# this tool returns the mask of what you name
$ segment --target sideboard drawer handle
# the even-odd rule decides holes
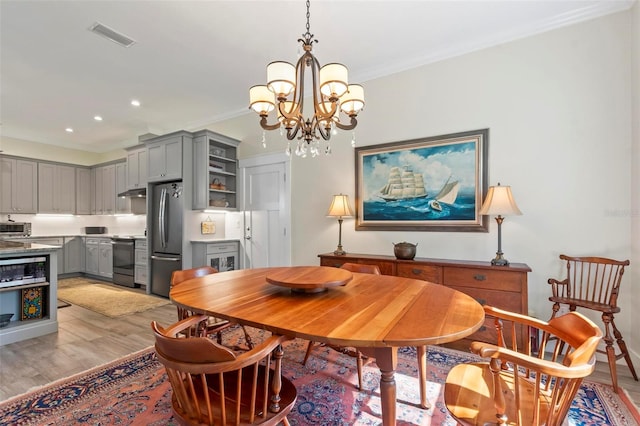
[[[482,325],[478,331],[480,332],[483,332],[487,330],[487,327],[483,325],[483,327]]]
[[[478,298],[474,299],[479,303],[484,306],[487,302],[486,303],[486,299]]]
[[[413,270],[412,268],[412,273],[415,275],[421,275],[422,271],[422,270],[414,268]]]
[[[474,274],[474,279],[478,281],[482,281],[486,280],[486,276],[481,274],[476,274],[475,276]]]

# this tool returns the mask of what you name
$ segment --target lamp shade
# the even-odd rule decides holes
[[[484,202],[479,212],[480,215],[501,215],[505,216],[512,215],[521,215],[522,213],[516,204],[512,194],[510,186],[501,186],[498,182],[498,186],[491,186],[489,189]]]
[[[362,86],[357,84],[348,85],[348,91],[340,98],[341,104],[340,106],[342,111],[349,115],[357,115],[360,110],[364,107],[364,90]]]
[[[320,89],[323,95],[329,97],[334,96],[339,98],[341,96],[348,90],[348,70],[344,65],[337,63],[329,63],[320,68]]]
[[[353,215],[349,203],[348,196],[343,194],[333,195],[333,199],[328,211],[327,216],[334,217],[350,217]]]
[[[268,88],[277,96],[286,96],[292,92],[295,87],[296,77],[296,70],[293,64],[282,61],[271,62],[267,67],[267,72]]]
[[[262,85],[258,85],[250,88],[250,107],[257,113],[261,115],[266,115],[275,108],[275,104],[274,95],[266,86]]]

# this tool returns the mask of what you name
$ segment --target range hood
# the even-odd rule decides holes
[[[118,194],[118,197],[146,197],[146,188],[141,188],[139,189],[130,189],[124,192]]]

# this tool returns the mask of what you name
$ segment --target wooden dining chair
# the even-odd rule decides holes
[[[562,254],[559,259],[566,261],[567,276],[562,280],[551,278],[547,281],[552,287],[552,296],[548,299],[553,302],[552,318],[556,317],[562,305],[568,305],[570,311],[575,311],[578,307],[600,312],[604,327],[605,350],[597,350],[607,355],[614,392],[618,392],[616,361],[623,357],[635,380],[639,381],[628,350],[621,333],[616,326],[614,319],[614,314],[619,313],[620,309],[617,304],[624,268],[630,264],[629,260],[621,261],[599,257],[572,257]],[[621,352],[616,354],[614,346],[614,338]]]
[[[164,365],[172,388],[172,411],[179,423],[185,425],[276,425],[282,422],[289,426],[287,417],[296,402],[297,392],[291,381],[281,375],[282,343],[290,337],[274,335],[266,339],[249,351],[236,354],[225,347],[206,337],[185,336],[181,333],[207,319],[205,315],[194,315],[180,321],[165,329],[153,321],[151,326],[155,336],[155,349],[158,360]]]
[[[365,357],[361,352],[354,348],[347,347],[331,346],[332,349],[355,358],[356,360],[358,379],[358,387],[361,391],[363,387],[363,368]],[[353,272],[380,275],[380,271],[377,265],[349,263],[345,263],[340,266],[340,268]],[[302,365],[305,365],[314,347],[317,342],[309,341]]]
[[[495,326],[498,334],[497,343],[472,342],[471,351],[489,360],[457,365],[450,370],[445,381],[444,396],[445,405],[454,419],[461,425],[485,425],[558,426],[562,424],[583,379],[592,373],[595,367],[595,353],[602,336],[601,330],[591,320],[576,312],[571,312],[545,322],[531,317],[505,311],[484,305],[486,316],[495,318]],[[533,348],[528,338],[524,347],[518,347],[517,325],[536,328],[543,333],[538,348]],[[508,321],[509,325],[503,328],[503,321]]]
[[[216,336],[218,343],[222,345],[222,331],[230,327],[234,324],[229,321],[211,317],[208,317],[205,321],[190,329],[185,330],[184,332],[194,336]],[[177,286],[186,281],[191,279],[208,275],[218,273],[218,270],[210,266],[201,266],[184,270],[177,270],[172,273],[170,288]],[[177,305],[178,320],[184,319],[195,314],[195,313]],[[252,339],[244,326],[241,326],[243,331],[248,348],[251,349],[253,345]]]

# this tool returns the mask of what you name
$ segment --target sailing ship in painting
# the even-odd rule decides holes
[[[455,203],[458,194],[459,186],[459,182],[457,181],[450,182],[451,176],[447,180],[447,181],[440,191],[429,204],[431,208],[438,211],[442,211],[442,207],[441,203],[451,205]]]
[[[386,201],[392,201],[409,200],[427,197],[423,177],[421,173],[414,173],[407,165],[402,168],[398,167],[391,167],[387,184],[380,189],[379,197]]]

